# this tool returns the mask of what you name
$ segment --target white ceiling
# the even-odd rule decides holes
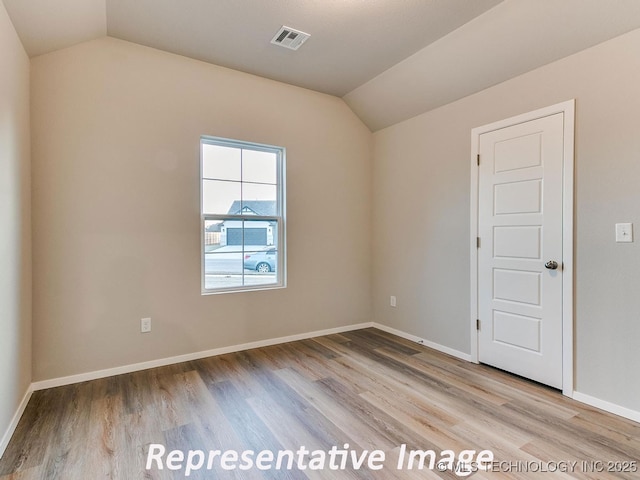
[[[36,56],[106,35],[342,97],[373,131],[483,89],[636,28],[640,28],[640,0],[356,0],[2,0],[29,55]],[[311,33],[311,37],[299,51],[291,51],[269,44],[281,24]]]
[[[375,131],[485,89],[489,87],[640,27],[640,0],[506,0],[501,4],[425,48],[347,94],[344,99],[371,130]]]
[[[357,0],[106,0],[108,35],[122,39],[330,94],[342,96],[412,54],[497,4],[499,0]],[[311,38],[296,52],[269,44],[282,24],[311,34]]]

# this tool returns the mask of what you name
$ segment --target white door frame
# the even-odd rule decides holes
[[[563,274],[562,321],[563,375],[562,386],[563,394],[572,397],[574,392],[574,294],[573,279],[574,275],[573,254],[574,187],[574,138],[575,116],[575,98],[568,101],[479,127],[472,129],[471,138],[470,241],[470,299],[471,361],[479,364],[477,323],[478,315],[478,249],[477,245],[478,229],[478,187],[479,177],[478,160],[480,135],[492,131],[563,112],[564,118],[563,185],[562,228]]]

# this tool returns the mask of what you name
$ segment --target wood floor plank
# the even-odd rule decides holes
[[[175,379],[176,372],[172,371],[168,371],[161,369],[154,369],[149,372],[149,378],[150,386],[155,394],[153,395],[155,413],[161,429],[166,430],[187,424],[189,420],[187,413],[182,409],[180,389],[176,384]]]
[[[209,389],[196,370],[177,377],[185,391],[185,395],[191,417],[191,425],[195,426],[199,439],[198,443],[192,443],[188,448],[205,451],[212,449],[230,450],[239,452],[246,449],[246,444],[235,430],[227,417],[223,408],[211,394]],[[208,478],[213,475],[218,478],[240,478],[250,480],[263,478],[258,471],[246,471],[242,473],[223,470],[219,462],[215,462]],[[214,381],[210,386],[219,383]]]
[[[390,390],[390,395],[397,395],[401,392],[413,391],[423,396],[422,402],[433,405],[441,412],[440,416],[448,415],[452,419],[452,423],[456,423],[466,417],[477,401],[474,397],[449,386],[443,379],[425,374],[408,366],[385,357],[375,350],[371,351],[352,345],[342,347],[344,355],[343,361],[349,361],[360,366],[364,375],[367,370],[376,373],[376,380],[380,385],[374,390],[385,389]],[[399,374],[398,369],[405,370],[403,374]]]
[[[305,447],[322,453],[348,444],[355,454],[380,449],[386,457],[383,470],[356,469],[348,465],[346,470],[308,469],[257,470],[225,469],[214,454],[209,467],[193,471],[188,478],[354,480],[458,479],[452,470],[396,468],[401,447],[440,454],[445,450],[492,450],[496,461],[490,471],[479,471],[468,477],[477,480],[503,480],[545,478],[595,480],[640,479],[640,424],[573,401],[554,390],[489,367],[468,363],[382,331],[369,328],[213,357],[41,391],[34,393],[0,462],[0,480],[82,480],[98,478],[172,480],[186,478],[184,464],[176,470],[145,466],[152,445],[162,445],[168,451],[237,452],[275,452]],[[636,471],[602,472],[584,471],[600,462],[617,461],[636,462]],[[577,462],[575,470],[535,473],[558,462]]]
[[[324,378],[326,375],[324,363],[316,358],[306,349],[296,345],[297,341],[277,346],[276,349],[279,353],[280,358],[286,362],[285,368],[293,369],[297,371],[302,375],[311,380],[318,380]]]
[[[366,356],[347,346],[333,346],[343,355],[333,360],[337,364],[347,382],[351,380],[354,384],[358,384],[361,391],[379,392],[396,399],[413,404],[419,404],[429,409],[429,418],[452,425],[464,418],[451,408],[451,403],[445,394],[434,390],[424,389],[421,383],[405,376],[397,375],[397,372],[384,363],[378,362]],[[434,401],[433,395],[439,395],[442,401]]]
[[[81,472],[94,472],[96,477],[117,478],[126,478],[128,466],[124,464],[126,452],[129,447],[124,440],[124,431],[121,427],[124,414],[124,407],[121,396],[111,388],[113,386],[109,379],[96,380],[94,391],[95,396],[92,398],[90,414],[83,443],[77,446],[79,453],[79,463],[70,468],[71,473],[68,477],[74,480],[82,478]],[[67,478],[66,475],[60,478]]]
[[[371,388],[367,391],[359,394],[385,411],[393,411],[397,409],[418,419],[416,421],[424,423],[426,430],[433,428],[447,429],[463,421],[466,417],[464,406],[456,408],[456,402],[445,395],[430,391],[420,390],[420,385],[415,383],[408,379],[395,376],[383,365],[372,364],[363,359],[351,357],[344,357],[339,360],[341,365],[349,364],[353,367],[354,375],[359,375],[364,378],[371,378]]]
[[[30,469],[43,463],[47,451],[48,441],[55,429],[57,418],[55,414],[56,398],[64,397],[65,390],[51,389],[52,390],[34,392],[26,408],[22,418],[29,418],[28,422],[20,421],[14,433],[13,438],[21,438],[21,442],[10,441],[0,462],[0,475],[5,475],[13,472]]]
[[[582,461],[587,461],[587,459],[581,458],[573,452],[568,452],[564,450],[560,450],[556,445],[551,445],[537,439],[522,447],[522,450],[533,455],[546,462],[554,461],[554,459],[561,458],[566,462],[575,462],[580,466]],[[586,472],[581,469],[576,469],[570,476],[567,474],[566,478],[574,478],[588,480],[610,480],[616,478],[624,478],[604,472]]]
[[[267,397],[248,398],[248,402],[267,427],[272,431],[279,442],[287,450],[296,451],[303,446],[310,451],[319,450],[328,450],[334,445],[339,445],[338,441],[331,444],[324,443],[296,421],[290,413],[280,407],[277,403],[269,401]],[[343,471],[334,471],[326,469],[321,471],[310,471],[305,473],[310,480],[374,478],[368,472],[360,475],[352,469],[347,469]],[[346,434],[341,440],[347,440]],[[352,447],[357,447],[357,445],[348,444]]]
[[[344,430],[353,439],[352,441],[364,449],[373,450],[379,448],[384,449],[385,445],[388,448],[394,446],[391,442],[369,425],[363,425],[359,431],[353,427],[353,416],[348,408],[332,399],[331,395],[316,384],[308,380],[292,369],[284,369],[277,372],[277,375],[292,387],[301,396],[325,417],[337,426]]]
[[[71,470],[83,461],[80,449],[74,448],[77,437],[86,437],[88,430],[88,426],[90,421],[91,403],[93,384],[89,382],[84,382],[66,389],[65,404],[60,413],[60,422],[54,442],[48,442],[48,449],[47,458],[43,465],[43,472],[47,472],[43,478],[52,479],[64,479],[67,471]]]
[[[622,444],[611,440],[593,431],[589,432],[567,421],[561,421],[556,418],[546,416],[544,411],[540,411],[531,405],[514,402],[507,404],[505,410],[512,414],[516,414],[519,420],[527,423],[531,431],[537,432],[539,437],[545,436],[549,439],[554,439],[557,446],[583,455],[583,459],[595,458],[599,455],[604,455],[610,460],[618,460],[627,459],[638,454],[638,449],[636,445]],[[588,437],[590,441],[584,444],[578,444],[571,439]]]
[[[503,405],[509,401],[508,397],[497,394],[489,388],[478,386],[478,384],[470,383],[466,382],[458,376],[429,365],[427,365],[411,356],[403,356],[399,355],[394,351],[385,347],[374,350],[387,357],[411,367],[415,368],[432,376],[444,380],[450,385],[472,396],[481,398],[496,405]]]
[[[463,364],[458,361],[450,361],[441,356],[436,356],[431,352],[423,352],[412,357],[412,361],[417,362],[418,368],[422,368],[423,363],[429,370],[435,369],[445,377],[453,377],[469,385],[487,391],[491,391],[495,394],[511,400],[519,398],[525,401],[548,406],[550,411],[555,415],[561,414],[563,418],[572,418],[578,413],[568,402],[566,406],[563,398],[559,399],[556,391],[548,387],[521,379],[492,368],[492,375],[486,375],[486,367],[467,363]],[[513,383],[514,379],[518,379],[518,383]]]
[[[266,450],[276,452],[284,449],[275,436],[259,418],[242,395],[231,382],[219,382],[209,387],[209,390],[217,401],[232,426],[248,449],[255,452]],[[295,469],[291,470],[285,470],[278,473],[278,478],[287,479],[304,479],[309,478],[300,470]],[[264,475],[271,477],[276,474],[269,473]]]
[[[30,468],[26,469],[17,471],[13,473],[5,475],[0,475],[0,480],[40,480],[45,477],[45,472],[42,466],[37,466]]]
[[[640,423],[634,422],[630,422],[624,418],[583,404],[579,404],[572,400],[570,401],[577,405],[577,414],[573,420],[584,425],[589,430],[595,427],[600,427],[609,430],[623,436],[627,442],[637,440],[640,436]]]
[[[310,435],[318,444],[328,449],[334,445],[339,446],[348,441],[353,447],[360,447],[354,440],[345,433],[339,426],[332,422],[297,392],[293,386],[287,383],[276,373],[283,369],[279,369],[275,371],[265,370],[256,375],[265,390],[265,394],[259,398],[284,410],[292,417],[292,423],[283,423],[280,427],[284,429],[290,428],[293,422]],[[249,355],[260,357],[260,352],[256,350]]]
[[[345,333],[344,336],[350,339],[352,343],[364,346],[368,349],[376,349],[384,347],[406,355],[413,355],[421,352],[420,348],[417,344],[413,344],[410,346],[405,343],[398,340],[399,337],[391,336],[385,334],[374,329],[363,329]]]

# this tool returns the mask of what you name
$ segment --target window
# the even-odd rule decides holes
[[[204,136],[201,139],[201,208],[202,244],[202,294],[285,287],[286,279],[284,250],[285,242],[285,217],[284,184],[285,152],[284,148]]]

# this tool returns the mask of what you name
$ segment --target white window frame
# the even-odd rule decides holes
[[[200,139],[200,215],[201,219],[200,228],[201,246],[200,250],[201,278],[201,294],[203,295],[277,289],[286,288],[286,227],[285,223],[286,203],[285,187],[286,157],[286,149],[282,147],[211,136],[203,135]],[[205,144],[272,153],[276,154],[277,164],[276,181],[277,199],[276,197],[277,212],[275,216],[250,215],[204,214],[203,203],[203,148]],[[242,275],[242,285],[229,287],[205,288],[205,223],[209,220],[262,220],[277,223],[277,250],[276,283],[253,285],[244,285],[244,269]],[[242,253],[244,258],[244,241]]]

